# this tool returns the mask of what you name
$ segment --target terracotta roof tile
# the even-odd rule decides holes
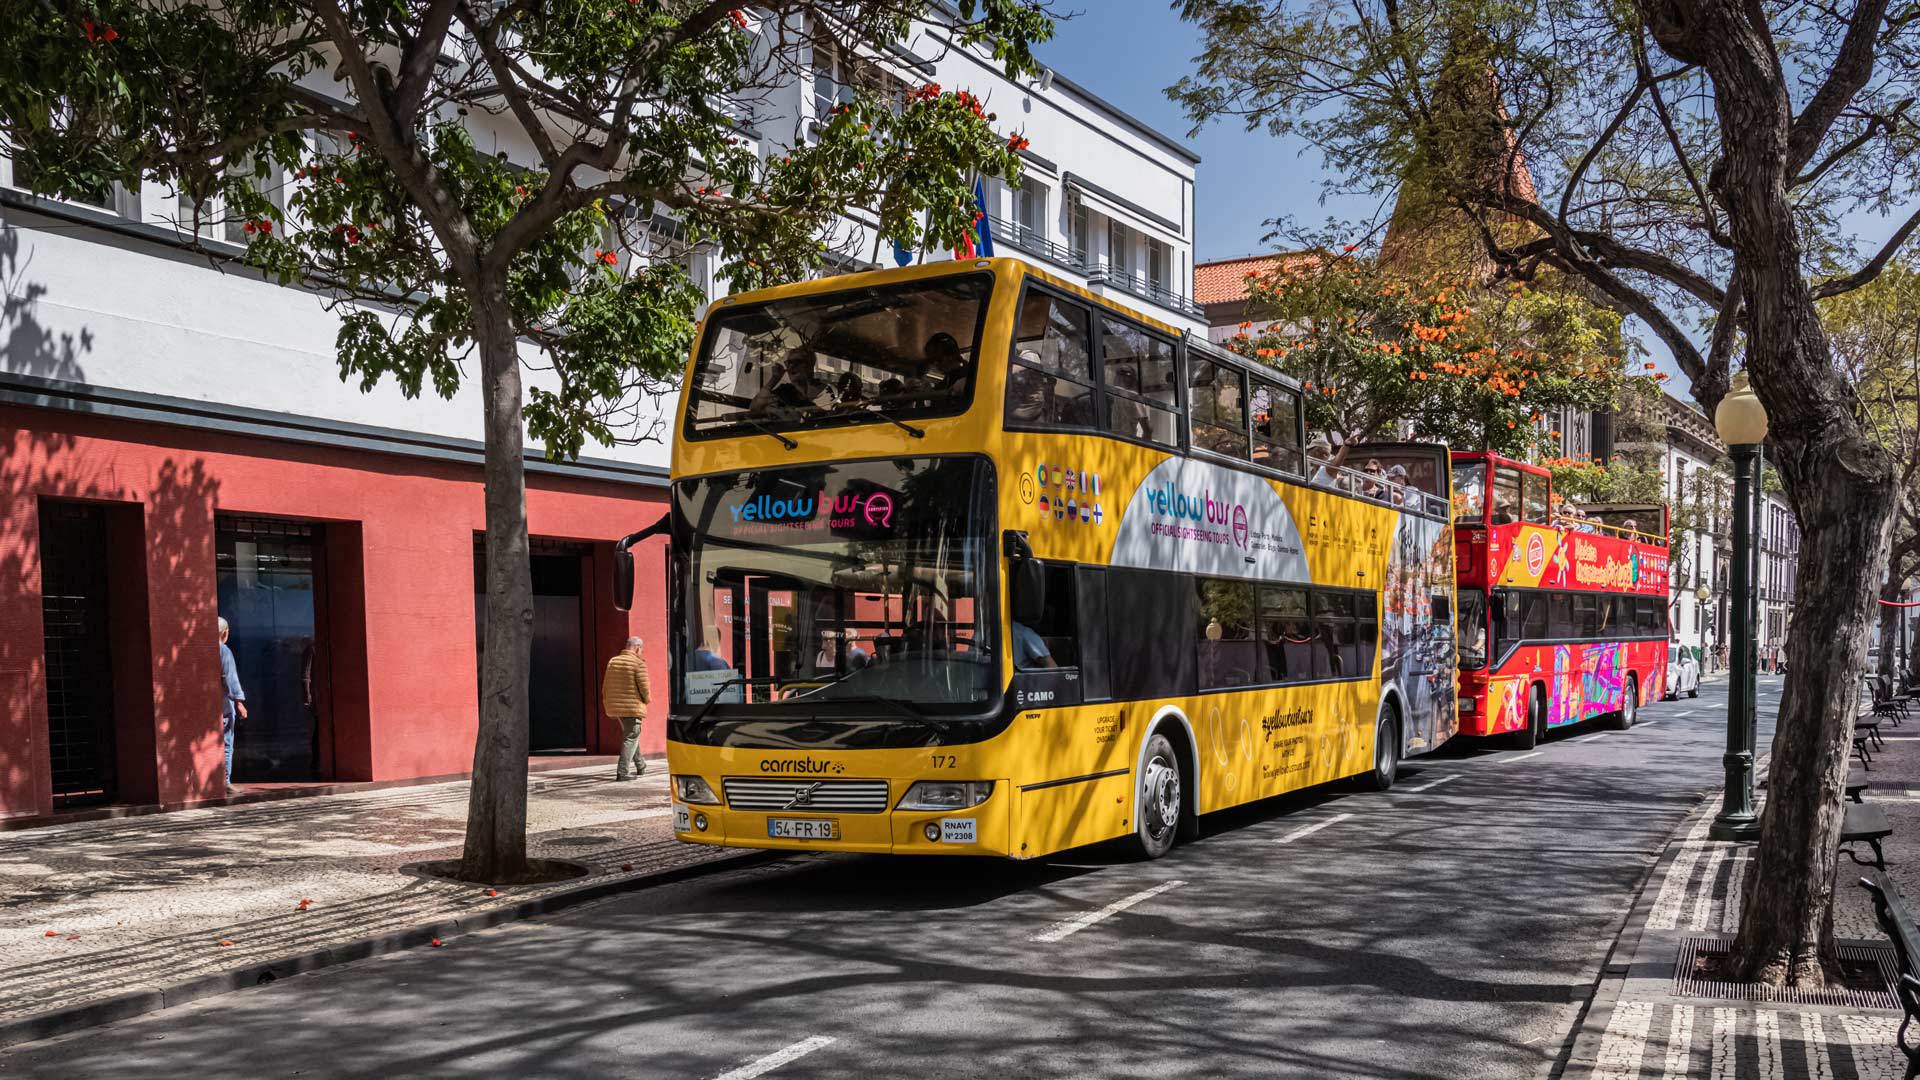
[[[1194,299],[1197,304],[1206,305],[1244,300],[1248,294],[1245,279],[1248,274],[1262,272],[1298,255],[1288,253],[1251,256],[1194,264]]]

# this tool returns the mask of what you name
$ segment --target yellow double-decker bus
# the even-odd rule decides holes
[[[1162,855],[1207,812],[1346,777],[1387,788],[1403,756],[1435,748],[1455,731],[1454,574],[1445,447],[1409,445],[1357,449],[1338,470],[1305,454],[1300,388],[1274,372],[1014,259],[981,259],[837,277],[726,298],[703,321],[674,423],[671,514],[655,530],[670,530],[671,715],[667,745],[676,834],[686,841],[744,847],[1031,857],[1128,836],[1148,858]]]

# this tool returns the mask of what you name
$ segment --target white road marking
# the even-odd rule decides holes
[[[1460,774],[1450,774],[1434,780],[1420,786],[1407,788],[1408,792],[1422,792],[1427,791],[1454,780],[1458,779]]]
[[[1656,720],[1636,720],[1636,727],[1642,727],[1651,726],[1659,721]]]
[[[1540,756],[1545,752],[1543,751],[1533,751],[1533,752],[1512,756],[1502,755],[1490,763],[1492,764],[1499,764],[1520,761]]]
[[[1677,717],[1684,717],[1692,715],[1695,710],[1689,709],[1687,710],[1680,711],[1673,714]]]
[[[1589,741],[1610,735],[1612,731],[1603,731],[1581,736],[1567,741],[1572,743]]]
[[[1173,880],[1117,900],[1103,908],[1056,923],[1041,933],[1033,936],[1031,940],[1044,943],[1057,942],[1126,909],[1167,891],[1185,884],[1184,880]]]
[[[812,1036],[740,1067],[719,1075],[714,1080],[752,1080],[828,1045],[836,1041],[833,1037]]]
[[[1288,843],[1352,817],[1352,813],[1341,813],[1312,824],[1298,828],[1277,839],[1275,843]]]

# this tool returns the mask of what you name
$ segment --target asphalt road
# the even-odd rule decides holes
[[[331,969],[0,1054],[0,1076],[264,1076],[845,1077],[1538,1077],[1554,1066],[1649,865],[1701,791],[1719,782],[1725,684],[1709,684],[1698,700],[1652,705],[1630,733],[1583,726],[1555,736],[1531,757],[1459,741],[1409,765],[1386,795],[1325,788],[1209,818],[1204,838],[1148,865],[1097,852],[1038,864],[803,855],[639,893],[403,954]],[[1779,680],[1765,680],[1761,750],[1766,747]]]

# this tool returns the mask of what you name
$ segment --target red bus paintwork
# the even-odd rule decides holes
[[[1545,691],[1548,729],[1620,711],[1629,682],[1637,687],[1637,706],[1662,699],[1669,642],[1664,633],[1659,640],[1630,640],[1522,645],[1505,657],[1489,655],[1486,669],[1460,672],[1460,735],[1496,735],[1525,728],[1528,697],[1536,685]],[[1494,645],[1491,630],[1494,588],[1509,587],[1656,596],[1665,610],[1669,585],[1669,547],[1649,534],[1647,540],[1522,522],[1492,525],[1493,484],[1490,473],[1478,519],[1455,512],[1458,589],[1477,589],[1488,594],[1486,636],[1490,653]],[[1476,462],[1509,467],[1551,481],[1546,469],[1485,452],[1454,452],[1454,466]],[[1667,537],[1666,513],[1663,509],[1658,539]]]

